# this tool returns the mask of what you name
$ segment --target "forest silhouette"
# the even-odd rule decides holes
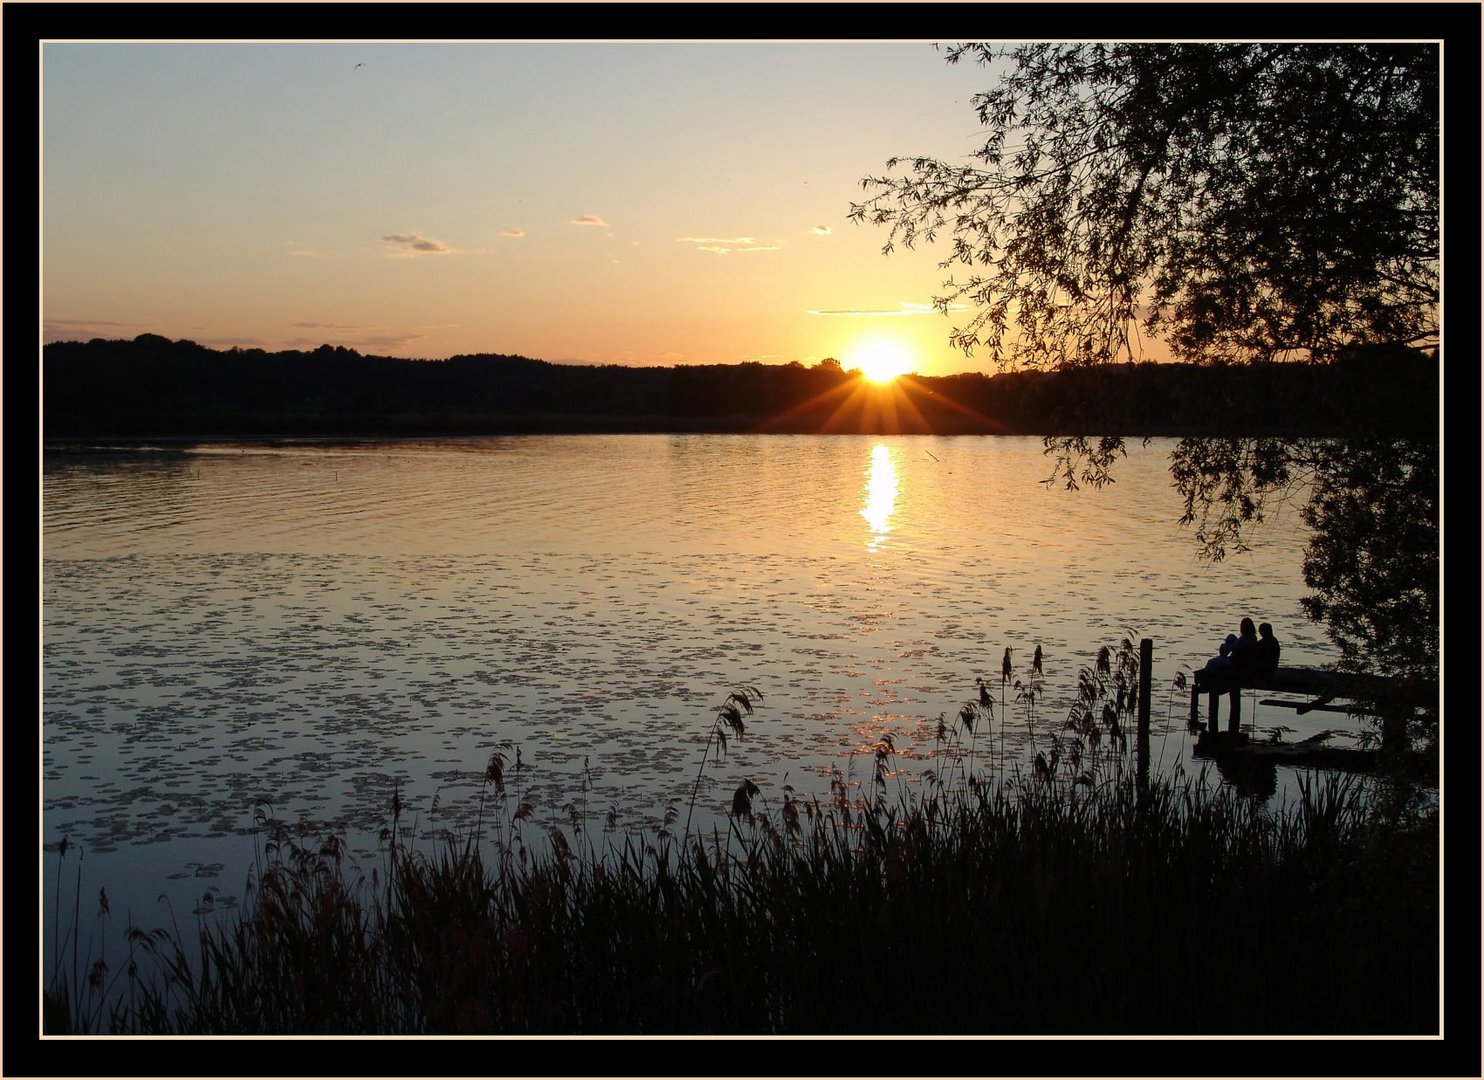
[[[42,348],[43,436],[49,439],[664,432],[1026,434],[1366,436],[1437,438],[1438,366],[1435,352],[1406,348],[1361,348],[1329,364],[1275,363],[1253,365],[1125,364],[1054,370],[901,377],[888,387],[875,387],[831,358],[815,364],[573,365],[502,354],[457,355],[438,361],[374,356],[328,344],[311,351],[222,350],[145,333],[133,339],[51,343]]]

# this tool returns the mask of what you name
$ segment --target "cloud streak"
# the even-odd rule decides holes
[[[379,350],[396,350],[407,349],[426,335],[417,332],[370,334],[354,336],[338,336],[328,342],[322,337],[311,337],[299,336],[282,339],[273,343],[272,349],[312,349],[324,344],[339,345],[365,352]],[[238,343],[247,343],[245,338]]]
[[[903,303],[894,309],[809,309],[806,313],[812,316],[875,317],[905,317],[938,314],[940,309],[930,304]],[[966,310],[964,305],[950,304],[947,310],[953,312]]]
[[[43,322],[44,328],[71,329],[77,328],[106,327],[131,327],[139,324],[106,320],[45,318]]]
[[[387,234],[380,237],[381,242],[392,248],[391,254],[402,257],[413,257],[432,254],[454,254],[454,249],[440,241],[428,238],[419,233],[411,234]]]
[[[609,226],[600,216],[589,214],[585,214],[571,219],[570,223],[575,225],[605,227]]]
[[[132,331],[141,328],[143,324],[105,320],[44,318],[42,324],[43,343],[84,340],[95,338],[117,339],[135,335],[120,332],[126,330]]]
[[[215,335],[197,338],[197,343],[208,348],[219,349],[243,348],[248,349],[260,348],[267,352],[271,343],[262,338],[250,336]]]
[[[696,250],[718,255],[754,253],[780,250],[780,246],[759,244],[755,238],[751,237],[719,238],[711,237],[679,237],[676,242],[694,245]]]

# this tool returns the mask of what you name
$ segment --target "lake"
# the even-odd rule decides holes
[[[932,766],[937,718],[976,696],[975,677],[988,679],[997,701],[980,774],[1027,772],[1036,751],[1049,748],[1099,647],[1152,637],[1156,768],[1191,767],[1186,695],[1172,690],[1176,675],[1201,665],[1243,614],[1274,623],[1288,664],[1332,664],[1338,653],[1300,611],[1303,530],[1296,506],[1284,508],[1257,531],[1254,551],[1213,564],[1200,561],[1167,472],[1171,440],[1132,446],[1109,488],[1071,492],[1041,483],[1051,469],[1038,438],[636,435],[493,438],[47,450],[43,462],[42,900],[50,936],[61,840],[69,839],[61,897],[81,890],[84,923],[106,887],[113,921],[152,927],[237,903],[253,861],[255,812],[341,833],[362,867],[379,866],[394,792],[425,843],[476,821],[488,755],[505,745],[511,794],[532,801],[531,833],[557,827],[598,847],[610,836],[663,829],[668,807],[685,817],[714,715],[733,686],[756,686],[765,699],[723,761],[706,766],[695,812],[701,829],[717,823],[743,778],[758,783],[762,809],[777,808],[784,789],[825,796],[832,773],[869,785],[872,746],[891,734],[902,785]],[[999,676],[1007,646],[1020,679],[1041,646],[1045,686],[1032,718]],[[1294,728],[1294,739],[1347,721],[1256,705],[1248,694],[1243,721]]]

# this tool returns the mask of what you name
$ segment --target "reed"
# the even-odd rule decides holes
[[[706,764],[714,753],[718,761],[726,755],[729,737],[740,739],[744,736],[746,728],[744,714],[750,716],[754,710],[753,701],[763,699],[760,691],[751,686],[742,686],[734,689],[728,694],[714,717],[702,755],[687,814],[682,845],[689,839],[691,822],[696,799],[699,794]]]
[[[130,1004],[106,1013],[50,988],[49,1030],[164,1033],[859,1034],[1417,1033],[1437,1031],[1437,822],[1403,832],[1378,820],[1357,781],[1306,779],[1298,804],[1273,815],[1208,778],[1175,770],[1138,789],[1112,745],[1090,750],[1074,730],[1056,736],[1069,763],[1077,746],[1089,769],[1062,766],[1039,776],[980,775],[972,766],[974,715],[942,729],[935,781],[886,783],[896,746],[885,738],[873,749],[874,775],[866,794],[839,769],[824,800],[785,788],[776,808],[750,780],[735,791],[725,830],[683,835],[610,832],[602,849],[558,842],[555,823],[541,847],[520,840],[530,814],[505,815],[505,752],[485,764],[490,813],[462,838],[446,836],[427,850],[401,833],[401,792],[395,793],[382,882],[347,859],[344,844],[261,817],[262,857],[242,912],[227,927],[198,925],[199,960],[187,963],[178,932],[129,933],[143,971]],[[717,743],[741,733],[724,705],[711,729],[691,805]],[[745,687],[746,703],[728,696],[738,720],[761,695]]]

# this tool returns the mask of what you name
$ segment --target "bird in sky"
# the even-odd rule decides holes
[[[363,66],[366,66],[364,62],[357,62],[353,67],[353,71]]]

